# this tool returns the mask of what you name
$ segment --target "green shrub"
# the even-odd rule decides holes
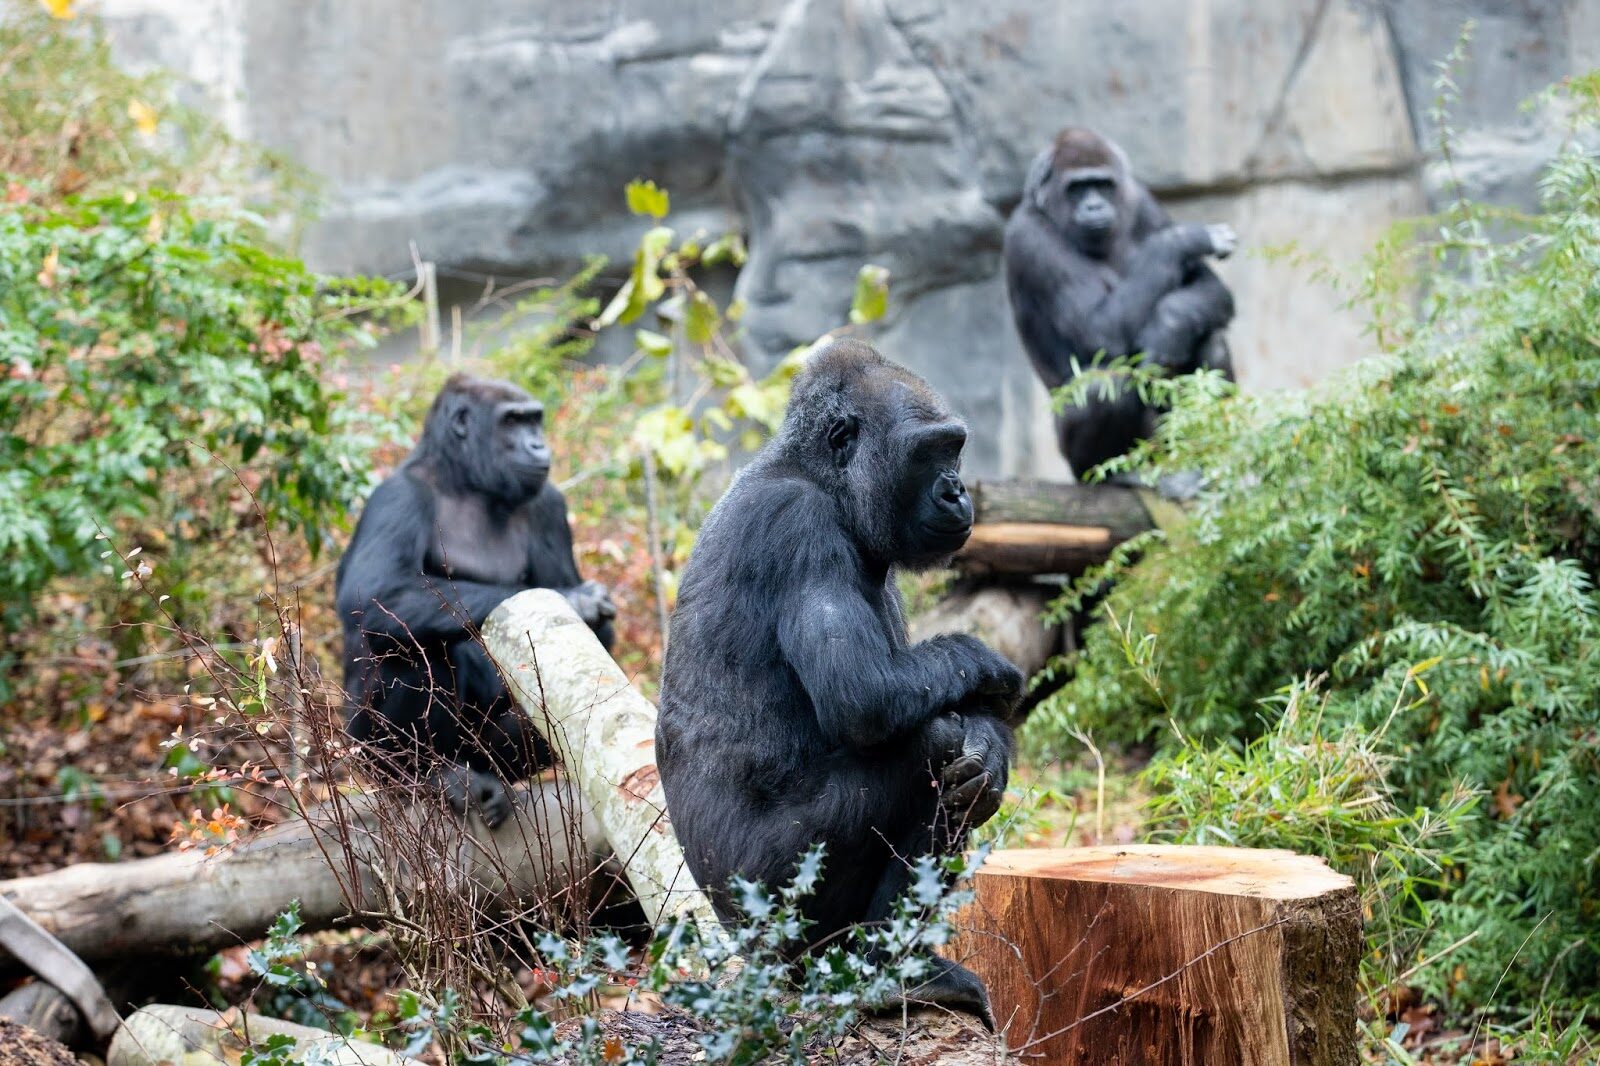
[[[171,78],[163,72],[132,74],[117,65],[98,22],[63,4],[58,18],[39,0],[0,0],[0,153],[0,172],[30,181],[34,199],[56,202],[73,195],[96,196],[118,193],[125,188],[162,188],[186,194],[213,194],[271,209],[299,206],[309,195],[304,176],[279,156],[229,136],[215,121],[172,101]]]
[[[1215,381],[1145,383],[1177,401],[1159,436],[1128,465],[1203,470],[1208,483],[1188,523],[1120,573],[1105,605],[1128,627],[1128,640],[1108,625],[1091,631],[1069,681],[1032,719],[1027,737],[1036,750],[1067,749],[1073,727],[1131,741],[1157,733],[1166,714],[1191,741],[1273,737],[1283,704],[1263,702],[1297,679],[1327,675],[1320,729],[1340,737],[1371,735],[1385,792],[1399,809],[1441,813],[1466,787],[1486,796],[1458,825],[1448,848],[1459,865],[1424,901],[1422,958],[1449,951],[1413,979],[1470,1005],[1512,1009],[1535,1002],[1600,1004],[1600,510],[1600,157],[1573,146],[1553,164],[1544,181],[1545,212],[1501,239],[1519,221],[1463,204],[1428,229],[1385,245],[1363,287],[1375,316],[1378,356],[1307,395],[1221,396]],[[1291,754],[1280,737],[1228,772],[1236,788],[1254,787]],[[1331,840],[1304,842],[1351,866],[1367,828],[1326,823]],[[1600,76],[1571,83],[1584,123],[1594,122]],[[1248,818],[1234,824],[1241,844],[1277,840],[1273,826]],[[1428,293],[1414,312],[1394,296],[1415,276]],[[1222,825],[1240,812],[1222,809],[1204,817]]]
[[[0,604],[8,612],[26,611],[39,588],[58,575],[93,575],[106,567],[97,534],[133,534],[173,542],[199,542],[229,536],[260,518],[274,531],[301,534],[316,548],[368,482],[372,437],[355,424],[321,371],[324,356],[370,335],[349,316],[354,300],[383,296],[386,285],[351,282],[336,293],[298,262],[269,253],[251,240],[252,223],[229,217],[197,217],[180,197],[132,192],[58,207],[22,202],[0,215]],[[243,512],[226,504],[242,482],[256,498]]]

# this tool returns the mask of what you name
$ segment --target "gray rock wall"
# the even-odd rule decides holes
[[[592,0],[102,0],[114,36],[129,62],[166,64],[188,78],[186,91],[243,134],[284,150],[329,181],[329,209],[306,236],[305,253],[321,269],[396,272],[410,266],[409,242],[447,267],[526,274],[571,270],[590,251],[626,257],[641,226],[622,209],[621,185],[648,176],[672,190],[679,225],[744,229],[753,254],[736,287],[748,303],[749,354],[760,364],[842,320],[857,267],[870,260],[892,269],[891,313],[872,339],[944,390],[973,425],[973,472],[1065,476],[1051,439],[1047,406],[1014,337],[999,275],[1000,235],[1030,157],[1063,124],[1092,124],[1124,144],[1139,171],[1182,219],[1232,221],[1245,247],[1221,268],[1240,306],[1231,336],[1242,383],[1253,390],[1305,385],[1367,352],[1362,321],[1316,273],[1318,264],[1349,270],[1387,225],[1449,198],[1453,182],[1505,202],[1530,203],[1539,166],[1561,142],[1560,116],[1518,104],[1564,74],[1600,64],[1600,0],[1131,0]],[[1433,115],[1435,64],[1449,53],[1467,17],[1480,22],[1455,112],[1454,172],[1441,164]],[[1265,254],[1293,241],[1302,257]]]

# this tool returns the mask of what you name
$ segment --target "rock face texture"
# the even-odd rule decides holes
[[[1080,0],[489,0],[103,0],[100,8],[124,57],[177,70],[188,94],[247,136],[288,153],[327,181],[327,211],[305,237],[306,255],[320,269],[390,273],[410,269],[409,241],[446,268],[530,275],[570,270],[589,252],[625,258],[642,226],[623,209],[622,184],[646,176],[671,189],[678,226],[744,230],[753,254],[736,287],[748,304],[747,352],[760,365],[842,321],[858,266],[871,260],[891,268],[891,313],[869,338],[941,389],[972,424],[971,472],[1067,476],[1052,441],[1047,403],[1014,336],[999,270],[1001,232],[1032,156],[1061,125],[1090,124],[1123,144],[1141,175],[1180,219],[1232,222],[1242,251],[1220,267],[1239,303],[1231,340],[1242,383],[1253,390],[1305,385],[1367,353],[1362,320],[1315,272],[1318,264],[1349,271],[1389,224],[1450,199],[1455,185],[1506,203],[1534,203],[1534,177],[1564,136],[1558,114],[1518,104],[1561,76],[1600,64],[1600,0],[1148,0],[1118,4]],[[1477,23],[1450,116],[1454,168],[1440,156],[1434,79],[1469,18]],[[1291,243],[1313,261],[1265,253]]]

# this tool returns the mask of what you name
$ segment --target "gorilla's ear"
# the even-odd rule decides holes
[[[842,468],[846,465],[854,452],[859,434],[859,425],[855,416],[844,416],[834,421],[828,430],[828,442],[833,454],[836,465]]]
[[[1024,199],[1040,210],[1044,210],[1043,190],[1052,173],[1053,147],[1048,147],[1035,156],[1028,169],[1023,188]]]
[[[459,440],[466,440],[470,434],[471,403],[463,401],[459,401],[451,413],[450,427],[453,435]]]

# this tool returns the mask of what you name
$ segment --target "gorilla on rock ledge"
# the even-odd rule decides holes
[[[1212,368],[1234,377],[1223,331],[1235,312],[1231,294],[1204,260],[1209,256],[1225,258],[1236,248],[1236,237],[1228,225],[1174,224],[1143,185],[1134,178],[1123,150],[1091,130],[1068,127],[1034,160],[1025,183],[1022,200],[1007,224],[1004,246],[1007,288],[1018,333],[1045,387],[1055,390],[1101,354],[1108,358],[1146,353],[1149,360],[1176,375]],[[1057,418],[1060,446],[1076,477],[1130,450],[1137,441],[1151,435],[1159,412],[1145,405],[1132,389],[1095,387],[1084,405],[1067,409]]]
[[[615,609],[605,587],[579,577],[565,501],[548,477],[552,457],[544,436],[543,407],[515,385],[457,374],[448,380],[431,406],[416,450],[372,493],[337,572],[337,608],[344,627],[344,674],[349,732],[374,758],[375,769],[401,783],[432,782],[459,813],[475,808],[492,829],[512,813],[506,784],[524,779],[552,760],[549,750],[514,702],[478,637],[478,628],[500,602],[528,588],[561,590],[609,650]]]
[[[970,635],[944,635],[910,645],[895,580],[896,569],[936,566],[966,543],[974,511],[958,471],[967,429],[921,379],[856,341],[838,340],[812,355],[797,380],[779,433],[738,475],[704,523],[683,576],[661,683],[656,753],[671,817],[692,874],[725,920],[739,918],[727,891],[735,876],[777,887],[791,880],[801,855],[818,842],[826,846],[821,882],[803,906],[809,946],[825,943],[857,923],[885,921],[909,883],[909,863],[919,856],[951,854],[964,847],[968,831],[996,814],[1007,779],[1011,740],[1008,720],[1022,694],[1023,676],[1011,663]],[[909,1000],[966,1006],[989,1018],[986,992],[976,976],[953,961],[933,957],[931,979],[906,993]]]

